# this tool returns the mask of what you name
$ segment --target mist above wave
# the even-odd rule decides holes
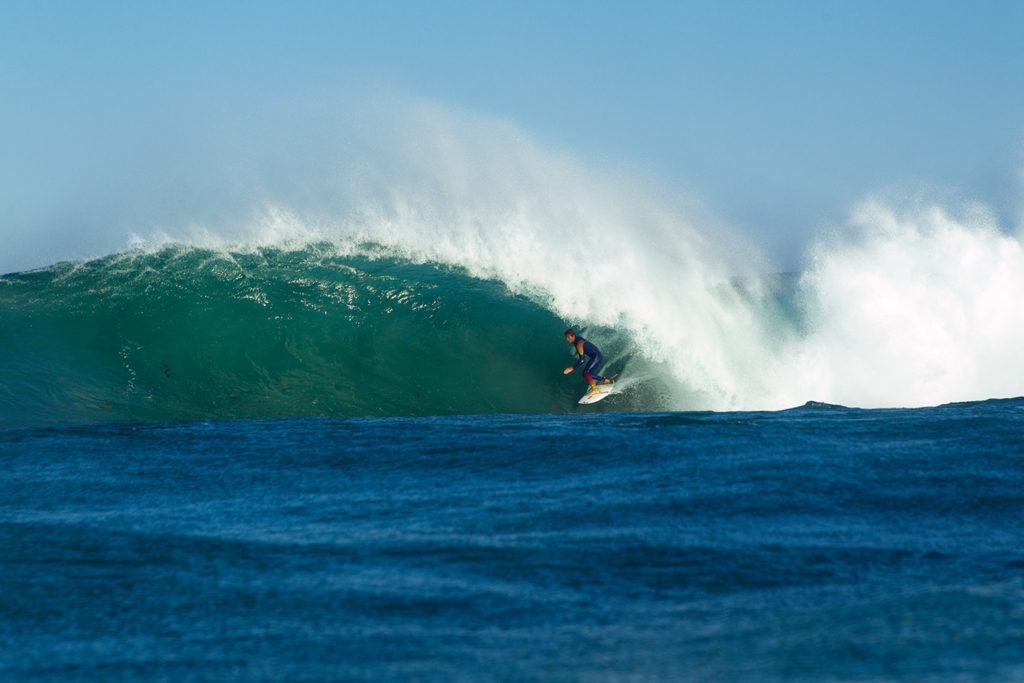
[[[1024,314],[1015,295],[1024,285],[1022,244],[982,210],[958,213],[935,202],[868,200],[854,210],[847,226],[818,240],[808,253],[806,271],[782,286],[757,239],[744,239],[698,201],[634,169],[580,159],[542,144],[512,123],[400,97],[384,97],[367,104],[338,107],[299,101],[281,109],[245,113],[232,125],[213,126],[161,161],[147,161],[125,210],[134,231],[133,248],[147,249],[171,242],[222,250],[329,243],[339,253],[376,252],[415,261],[454,265],[474,277],[497,280],[546,307],[569,324],[601,326],[626,340],[632,353],[659,364],[677,391],[674,407],[682,409],[781,409],[812,400],[863,406],[919,405],[1024,394],[1024,377],[1013,354],[1024,342]],[[174,207],[161,218],[155,206]],[[154,184],[152,177],[181,180]]]

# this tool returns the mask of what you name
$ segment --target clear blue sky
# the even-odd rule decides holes
[[[367,86],[395,89],[447,105],[514,121],[543,144],[589,159],[631,163],[699,195],[719,214],[785,253],[868,193],[903,184],[934,184],[991,205],[1011,228],[1019,217],[1024,144],[1024,1],[695,2],[376,2],[20,2],[0,5],[0,271],[42,265],[36,260],[74,256],[59,246],[89,222],[97,192],[118,193],[95,179],[116,178],[115,160],[142,141],[167,135],[166,148],[185,137],[212,102],[268,102],[320,91],[328,98]]]

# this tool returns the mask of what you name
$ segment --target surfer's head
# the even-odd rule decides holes
[[[573,343],[576,338],[576,334],[574,330],[570,328],[565,331],[564,335],[568,343]]]

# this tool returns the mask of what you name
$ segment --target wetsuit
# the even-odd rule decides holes
[[[595,373],[596,368],[600,365],[603,360],[602,355],[595,345],[581,337],[577,336],[573,345],[579,359],[572,368],[574,370],[582,365],[586,362],[586,367],[584,369],[584,377],[588,384],[593,386],[598,382],[602,382],[605,378]],[[589,356],[589,362],[586,361]]]

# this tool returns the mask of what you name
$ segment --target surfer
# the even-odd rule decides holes
[[[597,384],[609,384],[613,381],[595,373],[596,368],[602,363],[603,357],[599,350],[592,342],[577,336],[574,330],[570,328],[565,331],[565,340],[573,346],[574,353],[578,358],[577,362],[564,370],[562,374],[568,374],[587,362],[583,372],[585,379],[592,389],[585,396],[589,396],[597,392]]]

